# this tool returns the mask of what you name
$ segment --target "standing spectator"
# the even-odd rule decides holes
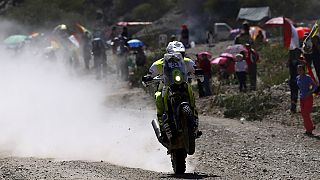
[[[312,92],[316,89],[316,85],[315,83],[310,76],[305,73],[305,66],[303,65],[298,65],[297,70],[299,74],[297,77],[296,81],[300,91],[299,96],[300,96],[300,100],[301,112],[304,122],[304,126],[306,130],[306,134],[308,135],[312,135],[312,132],[315,128],[311,119],[310,114],[312,109],[313,103],[313,97]]]
[[[250,90],[256,90],[257,78],[257,61],[259,60],[259,56],[255,49],[253,49],[249,43],[246,43],[245,46],[247,50],[247,53],[245,58],[248,65],[248,73],[250,84]]]
[[[241,33],[236,36],[234,44],[240,44],[245,45],[246,43],[251,44],[253,43],[253,40],[252,39],[249,30],[250,32],[250,27],[248,23],[248,22],[245,21],[242,25]]]
[[[89,64],[90,66],[91,54],[91,39],[90,35],[87,30],[86,32],[83,33],[82,40],[82,52],[85,65],[85,69],[87,70],[91,69],[90,68]]]
[[[203,87],[203,83],[198,79],[197,78],[197,83],[199,96],[200,98],[205,96]],[[196,58],[197,58],[195,62],[196,63],[196,67],[199,68],[200,68],[200,60],[201,58],[199,54],[196,54]]]
[[[246,76],[248,68],[248,66],[245,59],[244,58],[243,54],[239,53],[241,54],[237,54],[236,57],[235,69],[236,75],[238,79],[239,83],[239,88],[240,92],[246,92]]]
[[[201,85],[199,89],[199,96],[202,97],[202,95],[204,96],[208,96],[212,95],[210,83],[212,75],[211,72],[211,65],[210,61],[208,57],[208,54],[203,54],[197,59],[199,60],[198,65],[198,67],[202,69],[204,73],[204,81],[199,83],[201,83]],[[201,93],[200,92],[202,88],[203,90],[203,94]]]
[[[92,51],[94,59],[94,68],[96,72],[97,78],[98,79],[102,78],[101,77],[101,71],[103,71],[103,75],[106,75],[106,71],[107,67],[106,68],[107,63],[106,54],[106,48],[104,44],[104,43],[101,38],[94,38],[92,42]]]
[[[289,78],[289,83],[291,100],[291,104],[290,111],[293,113],[297,112],[296,111],[296,106],[298,98],[298,87],[296,81],[296,77],[298,76],[297,67],[301,62],[299,59],[301,52],[297,47],[296,49],[290,50],[289,51],[289,55],[288,64],[290,77]]]
[[[311,38],[312,44],[312,51],[311,56],[312,62],[316,72],[318,83],[320,80],[320,40],[319,36],[316,35]]]
[[[116,61],[116,66],[117,75],[123,79],[123,80],[127,80],[128,78],[128,73],[129,73],[127,57],[129,50],[128,51],[127,39],[125,36],[119,35],[119,36],[113,39],[113,52],[115,55],[114,57]]]
[[[116,25],[115,27],[114,25],[111,29],[111,31],[109,35],[108,40],[112,40],[116,37],[118,36],[117,29]]]
[[[123,27],[123,29],[121,35],[122,36],[128,38],[129,38],[128,29],[127,27]]]
[[[263,46],[264,42],[264,36],[262,31],[260,30],[259,30],[254,42],[256,48],[258,49],[262,48],[260,47]]]
[[[316,70],[317,82],[319,82],[320,80],[320,40],[319,36],[313,36],[315,37],[311,37],[311,45],[305,44],[304,43],[303,50],[303,56],[304,56],[308,66],[311,67],[312,64],[315,70]],[[309,33],[305,33],[304,38],[308,37]]]
[[[135,52],[136,58],[136,63],[137,67],[143,67],[145,65],[146,61],[146,56],[143,49],[143,46],[138,46],[140,47],[137,47]]]
[[[185,47],[185,48],[189,48],[190,47],[189,42],[189,31],[187,25],[184,24],[180,27],[182,28],[181,31],[181,35],[180,40],[183,44]]]

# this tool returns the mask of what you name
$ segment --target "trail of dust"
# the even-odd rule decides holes
[[[51,62],[30,55],[10,56],[4,57],[9,53],[2,51],[0,63],[0,156],[7,156],[54,158],[60,160],[87,160],[98,161],[102,160],[122,166],[135,167],[151,170],[169,172],[171,168],[170,158],[166,154],[166,150],[156,141],[150,122],[154,116],[154,112],[140,111],[133,113],[124,109],[108,108],[104,105],[107,94],[117,90],[114,81],[98,81],[88,76],[80,77],[73,73],[61,63]],[[113,102],[109,101],[107,106],[111,108]]]

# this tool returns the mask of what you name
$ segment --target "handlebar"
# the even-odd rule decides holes
[[[158,82],[163,81],[163,79],[162,75],[158,75],[154,77],[153,77],[150,75],[146,75],[142,77],[142,83],[144,87],[146,87],[151,84]],[[204,81],[204,77],[203,74],[191,74],[193,75],[188,75],[188,79],[196,79],[201,81],[202,82]]]

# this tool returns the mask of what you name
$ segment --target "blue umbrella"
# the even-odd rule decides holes
[[[24,42],[28,37],[29,36],[21,35],[13,35],[8,37],[3,41],[5,44],[11,45],[9,44],[18,44]]]
[[[133,48],[136,47],[144,46],[144,43],[141,41],[137,39],[131,39],[133,40],[130,40],[126,43],[130,46],[129,47]]]

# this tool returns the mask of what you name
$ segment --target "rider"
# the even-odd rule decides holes
[[[183,44],[181,42],[177,41],[173,41],[168,43],[168,45],[166,49],[166,52],[170,54],[171,53],[181,53],[182,56],[187,69],[188,74],[194,74],[196,65],[195,65],[194,61],[189,58],[185,57],[185,48]],[[164,115],[164,109],[165,107],[163,97],[165,97],[165,91],[166,93],[165,87],[159,88],[162,86],[160,85],[155,94],[156,104],[158,123],[159,121],[160,129],[164,133],[164,124],[167,123],[168,117]],[[161,58],[153,63],[149,69],[149,73],[147,73],[153,77],[154,77],[158,75],[162,75],[163,72],[164,58]],[[189,83],[188,89],[189,99],[190,105],[194,113],[193,113],[195,117],[196,121],[196,126],[198,126],[198,115],[195,104],[195,100],[193,92],[190,84]],[[195,131],[197,133],[197,137],[201,135],[201,132],[197,130],[197,127]]]

